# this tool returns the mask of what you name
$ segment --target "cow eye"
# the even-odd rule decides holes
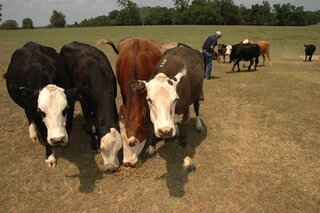
[[[67,106],[62,112],[63,116],[66,116],[68,108]]]
[[[40,108],[38,108],[38,112],[41,116],[41,117],[45,118],[46,114],[47,113],[43,112]]]
[[[153,103],[151,99],[149,98],[147,98],[147,102],[152,105]]]

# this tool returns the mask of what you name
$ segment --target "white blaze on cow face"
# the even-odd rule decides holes
[[[63,89],[55,85],[49,84],[40,91],[38,99],[38,110],[42,117],[42,119],[47,128],[47,140],[50,145],[63,144],[67,143],[68,137],[65,126],[66,126],[67,104],[67,98],[65,94]]]
[[[137,138],[133,137],[128,138],[126,132],[125,126],[123,122],[120,121],[120,129],[123,147],[123,164],[127,166],[134,166],[138,161],[138,157],[144,147],[146,140],[142,141],[139,141]],[[132,144],[136,144],[133,146],[129,146],[130,142],[132,142]]]
[[[225,55],[227,56],[231,54],[232,49],[232,45],[229,44],[228,46],[227,44],[226,51]]]
[[[101,142],[100,148],[101,152],[101,155],[103,159],[103,163],[102,170],[107,171],[114,171],[118,169],[119,167],[119,162],[117,154],[122,147],[122,143],[120,134],[115,128],[111,128],[109,133],[106,134],[102,137]]]
[[[164,73],[160,73],[156,75],[153,79],[146,83],[147,96],[147,100],[149,108],[150,114],[150,118],[154,126],[154,131],[156,136],[160,138],[167,138],[172,137],[176,135],[176,129],[174,124],[175,118],[175,111],[176,103],[179,97],[176,90],[177,86],[181,79],[187,72],[184,67],[173,79],[169,79]]]

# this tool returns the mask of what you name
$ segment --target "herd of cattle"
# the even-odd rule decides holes
[[[189,171],[193,171],[195,167],[191,158],[188,153],[187,131],[189,116],[189,107],[193,105],[196,116],[196,128],[198,132],[202,131],[202,123],[199,115],[200,101],[204,99],[203,90],[203,80],[205,65],[201,52],[181,43],[166,42],[149,39],[129,37],[120,41],[116,47],[110,40],[102,39],[98,41],[96,45],[109,44],[118,56],[116,62],[116,77],[108,59],[102,51],[95,47],[75,41],[62,47],[59,54],[53,48],[29,42],[13,53],[6,75],[7,88],[10,96],[16,104],[23,108],[29,123],[29,135],[31,140],[40,142],[45,148],[46,158],[45,162],[51,168],[55,167],[57,163],[52,147],[59,146],[66,146],[68,142],[68,136],[71,132],[75,101],[80,101],[82,111],[88,127],[86,131],[90,134],[92,150],[100,151],[103,160],[102,170],[107,171],[116,171],[119,167],[118,151],[123,150],[123,166],[134,166],[144,146],[148,146],[147,152],[150,157],[154,155],[156,142],[161,138],[171,138],[177,135],[184,154],[184,167]],[[218,51],[221,56],[229,55],[234,64],[232,70],[237,64],[239,72],[239,64],[241,60],[250,61],[249,70],[253,63],[256,69],[259,55],[263,55],[263,65],[266,55],[271,63],[269,50],[270,44],[264,41],[250,41],[246,39],[242,43],[234,45],[219,45]],[[117,95],[117,82],[120,88],[123,103],[118,112],[115,100]]]

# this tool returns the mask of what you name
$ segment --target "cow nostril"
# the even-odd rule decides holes
[[[59,137],[55,137],[50,139],[50,142],[55,145],[64,143],[65,139],[65,137],[63,136]]]
[[[159,128],[158,131],[162,136],[171,136],[172,135],[173,129],[172,127],[162,127],[164,128]]]

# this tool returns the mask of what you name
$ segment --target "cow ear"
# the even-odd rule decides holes
[[[86,97],[90,94],[91,90],[89,87],[87,87],[83,86],[85,87],[74,88],[65,90],[65,93],[67,97],[68,101],[73,102],[79,101],[80,100],[85,97]]]
[[[136,93],[141,93],[145,91],[146,89],[146,82],[144,81],[139,80],[135,80],[130,82],[129,83],[128,85],[131,90]]]
[[[185,66],[180,70],[180,72],[176,74],[174,78],[172,79],[175,83],[175,85],[174,83],[175,87],[186,74],[187,72],[187,70]]]
[[[25,99],[32,100],[36,99],[37,98],[39,94],[39,90],[36,90],[24,87],[19,87],[18,90],[21,97]]]

